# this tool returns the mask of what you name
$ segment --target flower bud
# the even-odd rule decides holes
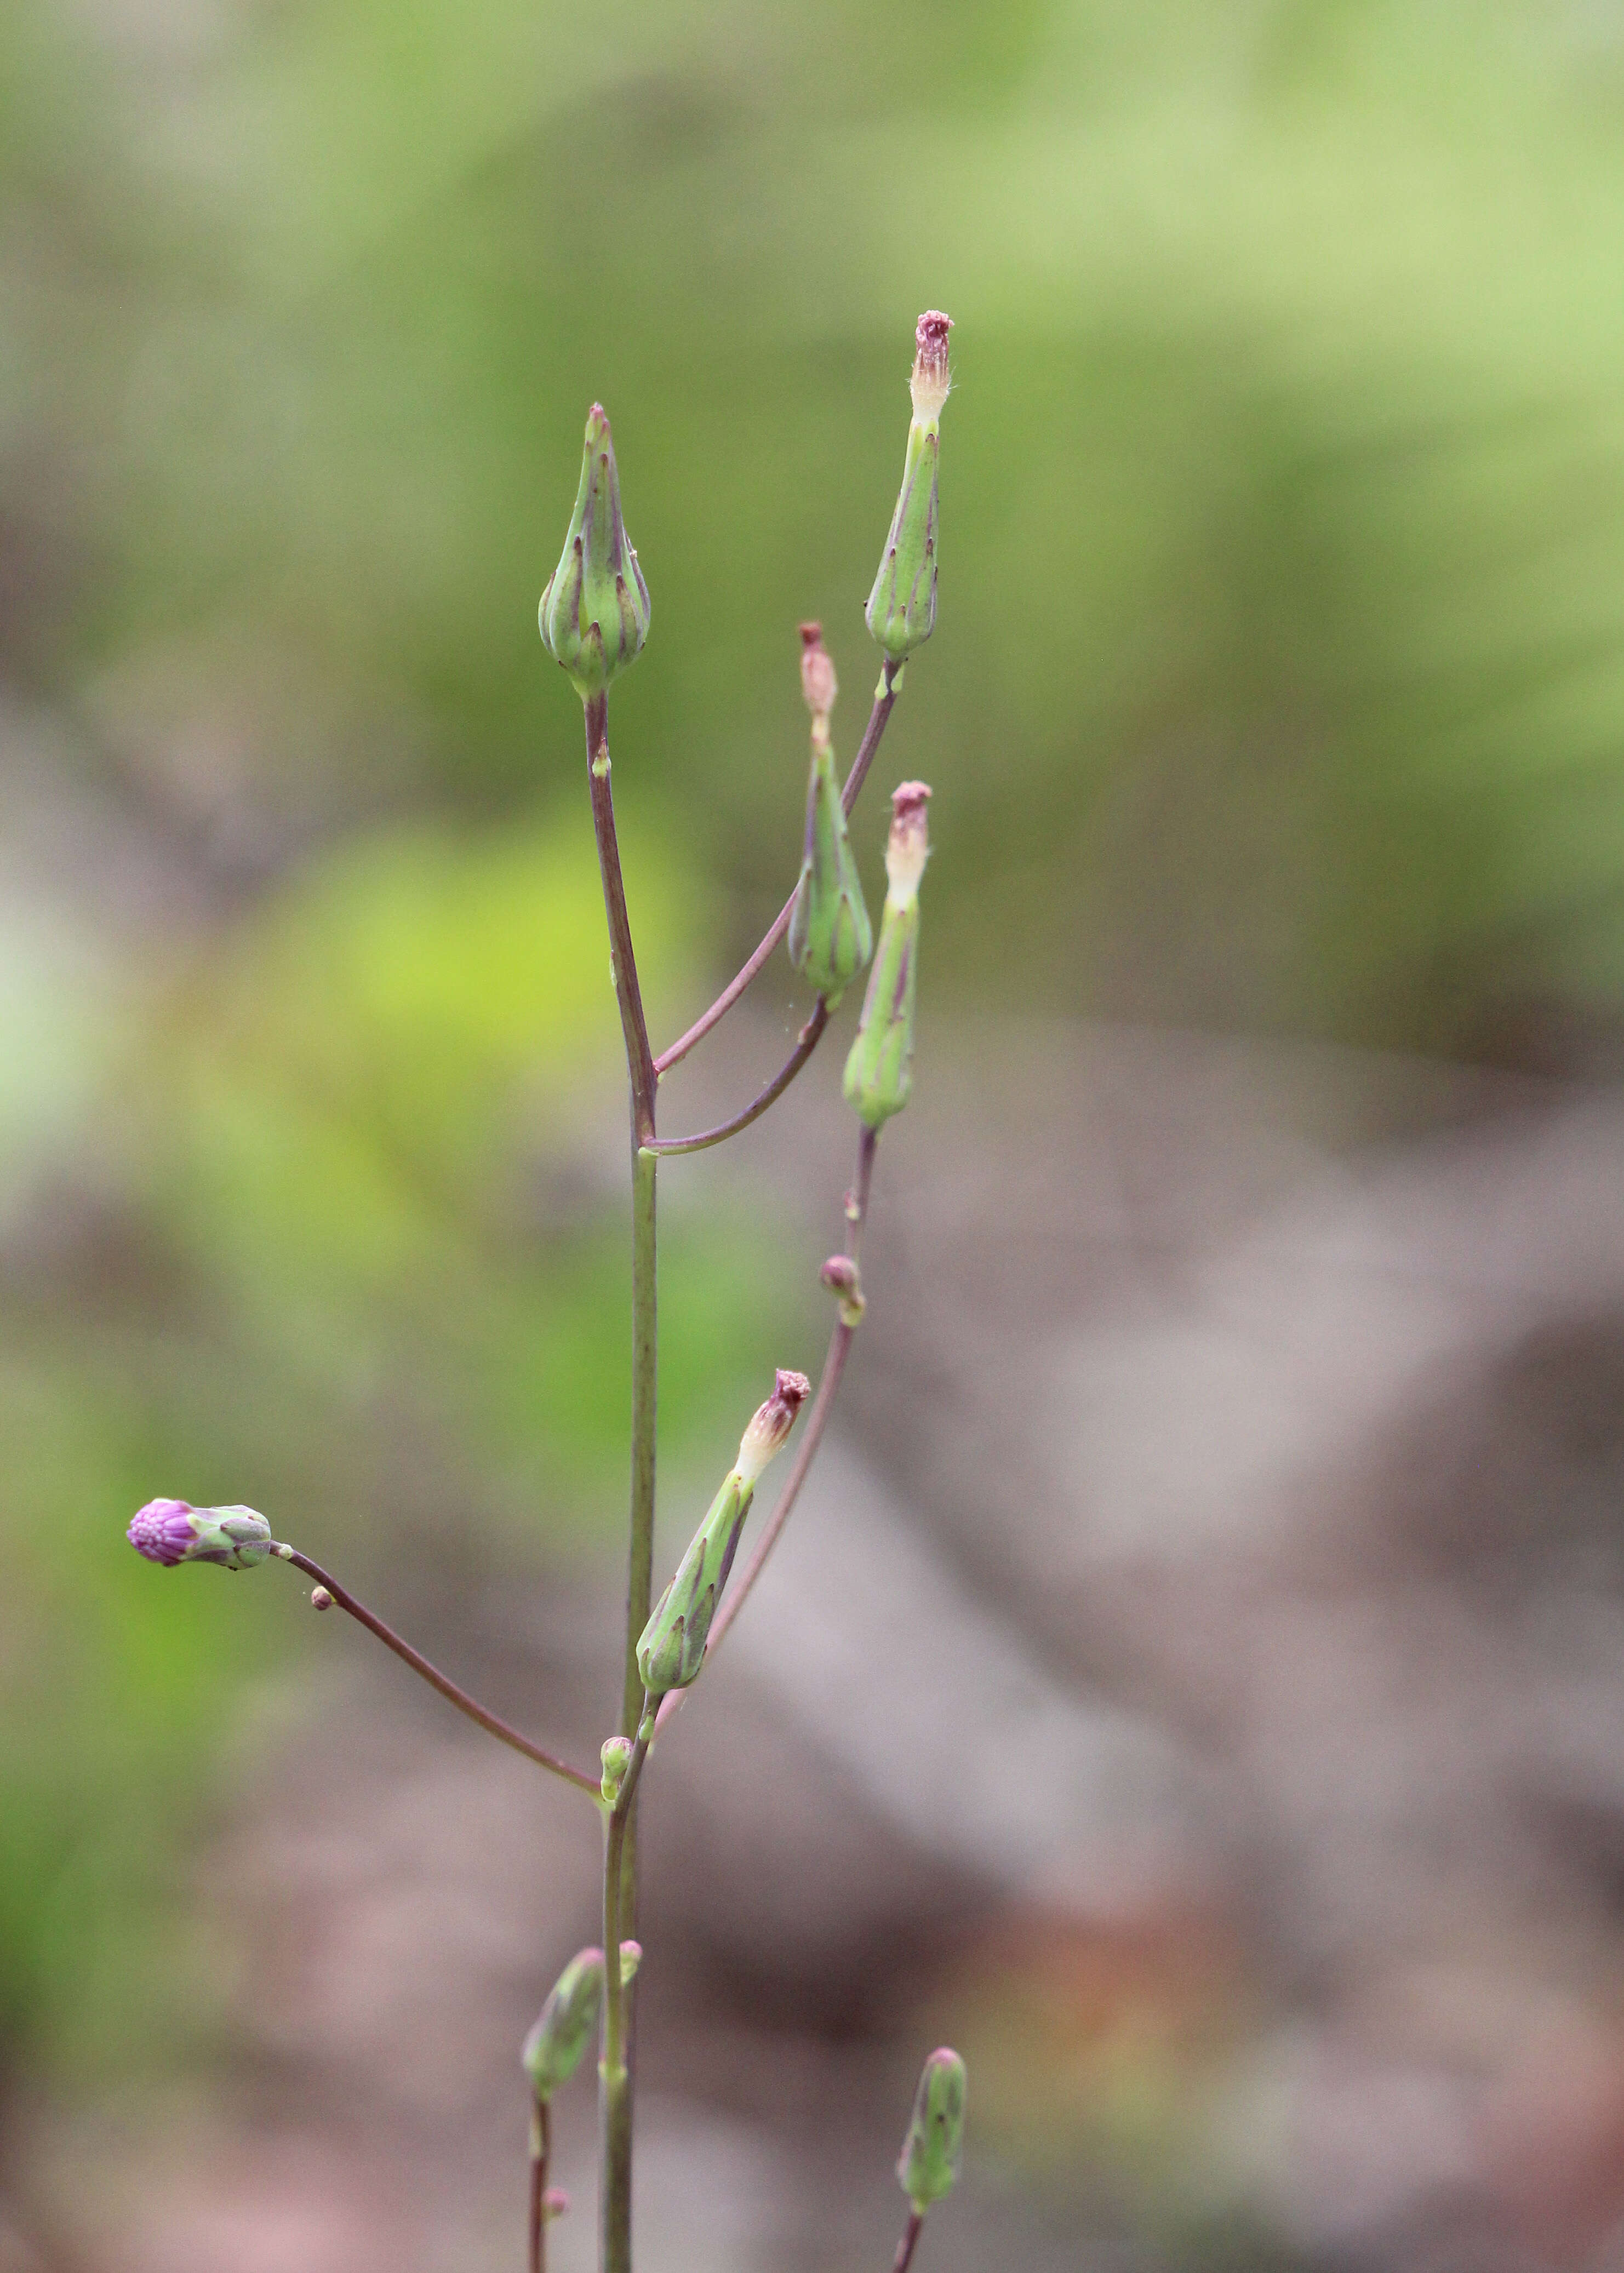
[[[812,753],[807,800],[803,860],[792,911],[786,944],[792,963],[831,1009],[868,961],[873,947],[872,927],[849,839],[846,818],[834,770],[828,709],[836,692],[833,665],[821,644],[820,626],[803,624],[802,685],[813,713]]]
[[[549,1994],[538,2017],[524,2039],[521,2059],[538,2100],[545,2100],[573,2074],[597,2026],[604,1990],[604,1961],[602,1949],[590,1946],[579,1952],[565,1968]],[[638,1944],[621,1943],[622,1978],[629,1978],[642,1953]],[[628,1951],[636,1951],[628,1967]]]
[[[866,1299],[861,1289],[858,1266],[852,1257],[843,1253],[829,1257],[821,1268],[820,1276],[823,1285],[838,1297],[840,1324],[853,1329],[861,1321],[866,1308]]]
[[[876,1128],[906,1104],[912,1084],[920,883],[929,853],[926,806],[931,792],[926,784],[904,783],[893,793],[893,816],[886,854],[889,887],[882,917],[879,943],[871,970],[860,1024],[845,1067],[843,1094],[865,1124]]]
[[[630,1740],[617,1735],[605,1741],[600,1751],[602,1771],[600,1789],[605,1804],[613,1806],[628,1768],[634,1747]]]
[[[799,626],[802,645],[801,669],[803,695],[814,722],[815,735],[820,720],[827,723],[838,696],[838,681],[832,661],[822,641],[821,624],[807,621]]]
[[[560,559],[541,598],[538,619],[543,644],[568,674],[583,700],[604,691],[616,671],[634,660],[646,640],[651,611],[648,590],[622,519],[616,464],[608,418],[596,403],[588,416],[579,491]]]
[[[962,2142],[966,2091],[966,2071],[961,2057],[949,2047],[934,2050],[924,2064],[917,2089],[910,2127],[897,2166],[898,2181],[915,2211],[921,2214],[933,2203],[949,2194],[957,2179]]]
[[[786,1442],[800,1409],[811,1390],[808,1377],[797,1371],[780,1369],[777,1370],[774,1393],[757,1408],[741,1437],[734,1474],[753,1488],[768,1464]]]
[[[208,1562],[234,1571],[252,1567],[265,1560],[273,1543],[270,1524],[253,1509],[233,1505],[198,1510],[177,1499],[159,1498],[142,1506],[128,1527],[127,1538],[141,1555],[167,1567],[188,1561]]]
[[[788,1436],[810,1385],[805,1375],[780,1369],[773,1395],[758,1408],[741,1438],[737,1463],[726,1479],[643,1630],[636,1652],[639,1674],[651,1697],[689,1685],[700,1671],[710,1624],[726,1582],[757,1480]]]
[[[893,664],[900,664],[914,649],[929,638],[934,626],[936,600],[937,475],[940,413],[949,393],[948,343],[951,319],[929,310],[921,316],[916,332],[916,357],[910,385],[914,412],[909,431],[902,485],[885,550],[866,611],[868,627]]]

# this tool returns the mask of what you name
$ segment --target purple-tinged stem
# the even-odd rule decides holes
[[[710,1628],[705,1653],[707,1664],[748,1598],[789,1518],[821,1442],[838,1389],[856,1328],[842,1321],[836,1324],[792,1469],[743,1572],[736,1578],[718,1609]],[[856,1174],[846,1200],[847,1240],[845,1251],[855,1264],[860,1262],[861,1238],[868,1205],[879,1129],[865,1126],[860,1142]],[[688,1689],[671,1690],[662,1702],[657,1717],[656,1735],[680,1708]]]
[[[779,1071],[747,1107],[729,1120],[688,1137],[653,1139],[645,1148],[659,1155],[692,1153],[718,1144],[751,1124],[764,1113],[787,1088],[812,1054],[828,1023],[829,1012],[825,999],[820,996],[799,1036],[795,1048]]]
[[[898,2244],[892,2273],[908,2273],[917,2240],[924,2223],[924,2213],[917,2209],[913,2209]]]
[[[545,2231],[547,2220],[546,2190],[550,2148],[550,2107],[547,2099],[538,2097],[534,2103],[531,2144],[529,2254],[530,2273],[545,2273]]]
[[[762,969],[786,932],[794,904],[793,891],[753,954],[711,1005],[680,1039],[653,1061],[654,1074],[659,1077],[681,1061],[729,1010]],[[881,684],[864,736],[842,791],[842,806],[849,816],[873,761],[896,699],[895,684],[902,667],[888,660],[884,664]]]
[[[647,1034],[626,902],[616,834],[606,731],[606,694],[590,696],[584,706],[592,809],[610,937],[613,979],[623,1029],[633,1100],[634,1144],[643,1144],[654,1136],[656,1073]]]
[[[572,1767],[533,1742],[476,1700],[421,1654],[311,1558],[292,1547],[279,1543],[270,1551],[305,1573],[337,1603],[458,1709],[489,1733],[533,1761],[599,1800],[601,1781]]]

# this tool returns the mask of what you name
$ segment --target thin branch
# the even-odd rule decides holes
[[[828,1023],[829,1012],[825,999],[820,995],[797,1040],[796,1047],[779,1071],[747,1107],[729,1120],[691,1136],[677,1138],[655,1138],[644,1148],[659,1155],[692,1153],[718,1144],[747,1127],[765,1113],[793,1081],[812,1054]]]
[[[547,2172],[550,2155],[550,2106],[546,2098],[538,2097],[534,2103],[531,2137],[530,2224],[530,2273],[545,2273],[545,2246]]]
[[[646,1029],[624,890],[614,819],[606,730],[606,695],[591,696],[584,707],[593,817],[611,943],[613,976],[622,1023],[632,1092],[635,1142],[644,1143],[654,1134],[656,1074]]]
[[[730,1009],[766,963],[787,929],[795,897],[793,892],[748,960],[700,1018],[676,1042],[652,1061],[654,1073],[659,1077],[684,1058]],[[868,724],[841,795],[844,810],[850,814],[875,756],[896,698],[896,685],[902,667],[887,660]]]
[[[704,1656],[706,1665],[741,1609],[786,1526],[817,1452],[835,1400],[857,1327],[842,1320],[835,1326],[795,1459],[776,1505],[763,1529],[745,1569],[734,1580],[717,1610],[710,1627]],[[860,1142],[856,1174],[845,1203],[848,1230],[846,1251],[855,1264],[861,1261],[861,1238],[868,1206],[879,1130],[865,1126]],[[669,1692],[661,1703],[656,1723],[656,1735],[681,1707],[688,1688]]]
[[[908,2273],[917,2240],[924,2222],[924,2213],[917,2209],[912,2209],[895,2257],[893,2273]]]
[[[289,1545],[279,1543],[271,1551],[305,1573],[343,1609],[374,1635],[455,1707],[492,1735],[540,1766],[600,1800],[600,1781],[574,1767],[537,1744],[473,1699],[363,1604],[312,1558]]]

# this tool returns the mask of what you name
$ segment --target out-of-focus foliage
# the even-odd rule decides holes
[[[648,650],[615,694],[617,776],[645,979],[673,1019],[793,878],[805,765],[793,625],[819,615],[846,688],[836,741],[853,746],[876,656],[861,620],[902,463],[911,324],[926,304],[954,313],[959,386],[944,418],[940,628],[912,664],[887,763],[936,784],[929,986],[1023,1009],[1091,1007],[1462,1050],[1490,1046],[1531,998],[1610,1010],[1624,977],[1624,30],[1582,0],[1312,0],[747,5],[430,0],[29,0],[0,14],[0,724],[149,864],[139,920],[104,921],[94,859],[19,877],[4,917],[5,1444],[0,1994],[11,2025],[79,2049],[134,2027],[173,1811],[229,1728],[234,1684],[289,1645],[274,1581],[147,1572],[117,1548],[118,1524],[153,1490],[429,1527],[465,1506],[515,1555],[538,1517],[554,1542],[598,1536],[620,1489],[626,1364],[622,1221],[605,1194],[537,1203],[538,1168],[614,1060],[575,700],[537,643],[534,607],[569,507],[587,403],[606,402],[654,608]],[[677,1446],[716,1424],[785,1309],[768,1246],[680,1218],[666,1245],[666,1409]],[[853,835],[877,890],[878,807]]]

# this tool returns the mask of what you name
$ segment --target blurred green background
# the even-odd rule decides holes
[[[575,699],[537,642],[534,610],[569,512],[586,405],[608,405],[654,626],[613,708],[617,787],[641,957],[661,1037],[688,1020],[774,909],[794,870],[806,759],[793,626],[818,615],[846,685],[836,746],[850,754],[877,661],[861,619],[901,465],[913,319],[928,304],[955,316],[937,637],[914,662],[883,768],[935,783],[929,988],[938,1008],[1104,1016],[1299,1035],[1563,1071],[1613,1069],[1624,958],[1624,18],[1591,0],[1112,0],[567,6],[530,0],[25,0],[0,14],[0,1178],[4,1583],[0,1592],[0,2026],[6,2068],[70,2095],[142,2073],[186,2001],[166,1902],[221,1780],[237,1688],[312,1642],[288,1589],[161,1582],[119,1543],[128,1512],[155,1491],[287,1510],[365,1577],[405,1542],[521,1566],[601,1552],[620,1522],[627,1366],[615,1051]],[[822,1329],[770,1223],[697,1208],[673,1220],[665,1257],[665,1428],[673,1457],[708,1458],[777,1335],[807,1362]],[[601,1182],[566,1173],[585,1130],[606,1132]],[[878,889],[879,799],[857,838]]]

